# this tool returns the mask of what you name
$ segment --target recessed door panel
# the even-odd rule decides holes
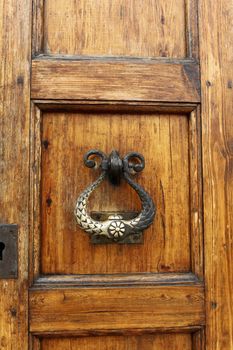
[[[172,350],[192,350],[192,338],[190,334],[167,334],[163,335],[157,334],[155,335],[129,336],[109,336],[103,337],[99,336],[93,337],[88,337],[57,339],[47,339],[45,338],[41,340],[41,350],[55,350],[59,349],[66,350],[163,350],[167,349]]]
[[[47,54],[59,54],[97,56],[123,56],[160,57],[186,57],[186,8],[185,1],[181,0],[177,1],[171,0],[145,0],[141,1],[135,0],[106,0],[102,1],[84,0],[80,1],[72,0],[46,0],[44,4],[43,30],[44,34],[43,51]]]
[[[121,114],[55,113],[50,112],[43,115],[42,120],[42,150],[41,177],[42,181],[41,198],[41,253],[42,273],[47,274],[72,274],[144,272],[170,272],[177,271],[184,272],[190,270],[190,202],[189,187],[190,183],[189,168],[189,118],[185,115],[151,114]],[[117,149],[122,156],[131,151],[142,152],[146,160],[146,168],[134,178],[149,192],[157,206],[157,214],[152,226],[144,232],[144,244],[124,245],[92,245],[89,236],[77,226],[74,216],[75,201],[81,191],[98,177],[99,172],[84,167],[83,156],[89,149],[100,149],[108,154],[113,149]],[[89,208],[91,212],[140,212],[140,203],[137,194],[124,182],[117,188],[106,181],[91,195]]]

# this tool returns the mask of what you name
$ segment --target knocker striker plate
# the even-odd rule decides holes
[[[99,167],[101,168],[102,172],[98,179],[85,189],[80,195],[77,200],[75,208],[75,215],[78,225],[91,236],[91,241],[96,244],[97,243],[142,243],[142,232],[152,224],[155,215],[156,209],[153,201],[149,194],[138,184],[133,181],[131,177],[144,169],[145,165],[144,157],[140,154],[135,152],[128,153],[122,160],[117,151],[113,151],[109,156],[98,150],[91,150],[84,155],[84,163],[88,168],[97,168],[97,162],[90,157],[100,157],[100,162]],[[113,185],[119,185],[122,178],[136,191],[141,201],[142,207],[141,212],[136,215],[126,217],[125,213],[111,213],[103,220],[94,215],[90,215],[87,211],[88,201],[91,194],[101,183],[106,177],[107,176]]]
[[[95,220],[104,221],[106,220],[111,216],[119,214],[124,220],[134,219],[140,213],[136,212],[117,212],[119,213],[113,212],[91,212],[91,217]],[[143,231],[140,232],[136,234],[127,236],[121,240],[120,240],[116,243],[121,244],[142,244],[143,242]],[[99,235],[92,235],[91,238],[91,243],[96,244],[106,244],[113,243],[113,241],[110,241],[108,237]]]

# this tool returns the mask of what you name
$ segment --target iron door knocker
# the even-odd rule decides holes
[[[145,162],[144,158],[141,154],[134,152],[128,153],[122,160],[120,157],[118,152],[114,150],[109,156],[98,150],[91,150],[84,155],[84,163],[87,167],[92,168],[100,167],[102,171],[98,179],[84,190],[80,195],[77,200],[75,208],[75,216],[80,227],[91,236],[93,243],[139,243],[142,236],[142,231],[149,227],[152,223],[155,216],[156,210],[153,200],[147,192],[138,184],[133,181],[131,176],[143,170],[145,166]],[[118,213],[108,216],[107,220],[102,221],[96,220],[88,214],[87,209],[88,201],[91,194],[100,184],[106,177],[107,175],[112,184],[119,185],[122,177],[136,191],[141,201],[142,206],[142,210],[136,217],[126,220],[123,216]],[[89,158],[93,156],[99,157],[101,161],[99,167],[95,160]]]

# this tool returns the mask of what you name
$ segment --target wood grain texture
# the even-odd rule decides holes
[[[201,120],[200,107],[198,106],[196,110],[195,110],[190,113],[189,126],[189,142],[190,176],[190,207],[191,239],[191,259],[192,271],[201,279],[203,279],[204,266],[203,241],[203,191],[202,187],[201,148]]]
[[[33,283],[33,288],[41,288],[45,287],[56,288],[62,286],[71,287],[100,286],[98,287],[127,286],[133,286],[172,285],[192,285],[196,283],[199,284],[200,280],[192,273],[170,273],[149,273],[127,274],[107,274],[83,275],[85,274],[77,275],[51,275],[41,276]]]
[[[146,114],[78,113],[43,113],[42,122],[41,201],[41,270],[42,274],[114,273],[190,271],[190,204],[189,153],[189,126],[188,117],[184,115]],[[76,224],[73,212],[77,197],[89,183],[93,182],[97,176],[96,172],[87,168],[83,164],[83,154],[90,149],[101,149],[108,153],[115,148],[123,155],[132,150],[142,152],[146,160],[146,168],[136,179],[151,195],[158,207],[157,216],[152,226],[146,230],[144,237],[144,244],[130,245],[92,245],[89,238]],[[140,211],[140,202],[135,192],[124,182],[119,188],[115,188],[106,181],[95,191],[90,199],[89,211]]]
[[[92,101],[82,100],[45,100],[37,99],[32,101],[33,105],[35,105],[41,112],[46,111],[70,111],[93,112],[101,112],[99,113],[109,112],[111,113],[116,112],[136,114],[141,113],[150,113],[183,114],[188,114],[196,111],[198,105],[193,103],[180,103],[158,102],[153,102],[117,101],[106,101],[96,100]]]
[[[41,57],[33,62],[32,78],[33,98],[43,100],[50,99],[50,112],[44,114],[45,122],[40,130],[42,113],[32,104],[31,128],[29,124],[31,21],[31,3],[27,0],[0,0],[1,103],[0,108],[0,221],[19,224],[19,277],[17,281],[0,281],[0,350],[28,349],[28,236],[35,244],[30,256],[30,264],[36,264],[35,270],[39,273],[41,261],[40,241],[42,237],[42,272],[48,273],[124,272],[152,271],[169,272],[167,276],[141,275],[108,276],[84,276],[82,281],[86,286],[77,286],[80,276],[41,276],[30,292],[31,330],[43,336],[68,336],[80,334],[85,338],[42,339],[42,347],[62,348],[91,347],[93,343],[92,335],[103,334],[107,339],[97,337],[94,344],[117,348],[174,349],[204,349],[203,328],[205,324],[204,286],[187,273],[170,285],[170,280],[177,278],[173,271],[192,271],[202,278],[201,233],[199,229],[202,215],[198,161],[200,136],[196,121],[199,112],[192,112],[189,122],[187,114],[195,103],[200,102],[196,10],[196,0],[165,1],[145,0],[145,7],[137,0],[103,0],[100,8],[90,1],[57,1],[51,0],[34,2],[35,20],[33,28],[34,53],[49,52],[51,43],[53,58]],[[200,0],[203,125],[203,152],[205,207],[205,231],[207,323],[207,350],[228,350],[233,347],[232,250],[232,121],[230,117],[232,110],[232,36],[229,28],[233,19],[233,10],[229,1]],[[116,145],[124,154],[129,147],[145,149],[148,167],[138,180],[154,193],[160,207],[157,222],[158,233],[154,236],[148,231],[145,247],[136,249],[130,256],[132,248],[105,248],[96,252],[91,251],[87,237],[82,252],[74,223],[70,219],[70,208],[62,206],[74,199],[85,182],[94,178],[87,168],[84,177],[78,168],[81,157],[76,150],[76,145],[82,152],[92,144],[110,151]],[[49,144],[42,143],[42,171],[44,192],[41,206],[48,218],[42,232],[49,235],[40,237],[40,164],[39,160],[41,149],[40,137],[48,136]],[[79,113],[75,110],[64,111],[64,102],[75,103],[90,102],[109,104],[105,109]],[[74,56],[59,60],[63,50],[68,49],[74,55],[108,55],[105,59],[84,59]],[[32,146],[31,158],[32,200],[29,208],[29,133]],[[200,329],[199,334],[147,335],[156,332],[169,331],[193,332]],[[160,113],[150,110],[148,103],[165,102]],[[119,113],[117,104],[135,103],[133,109]],[[84,30],[87,35],[82,42],[76,41],[76,30]],[[131,193],[123,205],[128,209],[128,204],[138,205]],[[114,195],[113,207],[118,210],[123,199]],[[40,340],[30,338],[34,348],[40,350]],[[131,59],[111,59],[112,55],[131,56]],[[61,229],[54,238],[52,228],[58,224]],[[101,200],[100,192],[97,196],[98,209],[105,205]],[[163,110],[169,102],[176,110]],[[54,192],[50,191],[50,182],[57,185]],[[169,57],[156,60],[147,58],[157,56]],[[38,277],[31,270],[31,282]],[[57,218],[52,217],[54,206],[57,211]],[[102,21],[98,20],[106,13],[110,14]],[[111,33],[110,29],[117,26],[119,30]],[[51,26],[60,21],[61,27]],[[116,110],[107,108],[113,103]],[[119,13],[124,25],[119,24]],[[116,336],[117,330],[125,336]],[[92,261],[99,263],[97,270]],[[145,59],[132,59],[138,55]],[[137,105],[138,101],[141,105],[140,114]],[[60,105],[57,112],[54,102]],[[93,128],[98,137],[93,138]],[[28,212],[33,218],[28,222]],[[70,8],[75,10],[71,18]],[[77,21],[78,16],[82,16],[82,21]],[[187,56],[193,59],[180,60]],[[143,136],[134,140],[139,133]],[[148,108],[145,114],[144,102]],[[82,10],[77,13],[79,4]],[[127,13],[128,5],[132,11]]]
[[[76,99],[99,100],[148,101],[173,102],[182,102],[195,103],[200,101],[199,90],[199,69],[197,64],[193,61],[173,62],[146,60],[94,60],[89,59],[85,60],[69,59],[50,59],[42,57],[32,61],[32,99]]]
[[[50,334],[53,332],[70,332],[77,333],[82,330],[89,331],[123,330],[125,331],[135,329],[157,329],[177,327],[188,327],[190,328],[203,325],[205,321],[204,302],[204,288],[200,285],[195,285],[191,286],[165,286],[137,288],[75,288],[39,289],[32,289],[30,292],[30,331],[37,334],[41,333]]]
[[[205,327],[203,327],[198,331],[193,333],[192,336],[192,340],[193,350],[206,350],[205,335]]]
[[[142,2],[135,0],[107,0],[101,1],[83,0],[80,1],[74,0],[65,1],[61,0],[47,0],[44,4],[43,13],[44,13],[42,30],[43,42],[42,52],[49,54],[77,55],[98,56],[127,56],[150,57],[186,57],[187,44],[186,39],[186,14],[185,1],[181,0],[177,1],[173,0],[145,0]]]
[[[41,339],[41,350],[57,350],[58,348],[64,350],[133,350],[163,350],[167,349],[172,350],[192,350],[192,340],[190,334],[157,334],[155,335],[129,336],[115,336],[95,337],[91,337],[69,338]]]
[[[30,335],[30,344],[31,348],[29,349],[34,350],[41,350],[41,339],[32,335]]]
[[[186,35],[187,57],[193,58],[197,60],[198,62],[199,58],[199,38],[198,33],[199,35],[198,26],[198,0],[185,0],[186,10]]]
[[[233,195],[233,121],[232,117],[233,109],[232,79],[233,73],[232,59],[233,55],[233,34],[232,30],[233,14],[232,2],[225,0],[214,1],[208,0],[200,0],[200,37],[202,80],[203,157],[204,179],[204,211],[205,233],[205,267],[207,311],[206,350],[226,350],[233,349],[233,217],[232,213]]]
[[[31,105],[30,136],[30,194],[29,203],[30,207],[29,212],[29,222],[31,229],[29,237],[29,286],[33,283],[34,279],[38,278],[40,271],[40,261],[41,257],[40,252],[40,239],[41,237],[40,232],[41,228],[40,211],[40,199],[41,177],[41,111],[32,101]]]
[[[29,65],[31,40],[30,36],[31,26],[30,20],[31,16],[31,0],[0,0],[0,50],[1,56],[0,79],[0,173],[0,223],[19,223],[19,274],[17,280],[0,280],[0,350],[17,349],[27,349],[28,328],[27,305],[27,268],[28,244],[27,240],[28,234],[28,198],[29,188],[28,184],[29,148],[29,104],[30,93],[29,88],[30,84],[29,80],[30,64]]]

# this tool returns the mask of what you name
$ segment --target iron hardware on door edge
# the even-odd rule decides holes
[[[0,224],[0,278],[5,279],[16,279],[18,276],[18,226],[15,224]]]

